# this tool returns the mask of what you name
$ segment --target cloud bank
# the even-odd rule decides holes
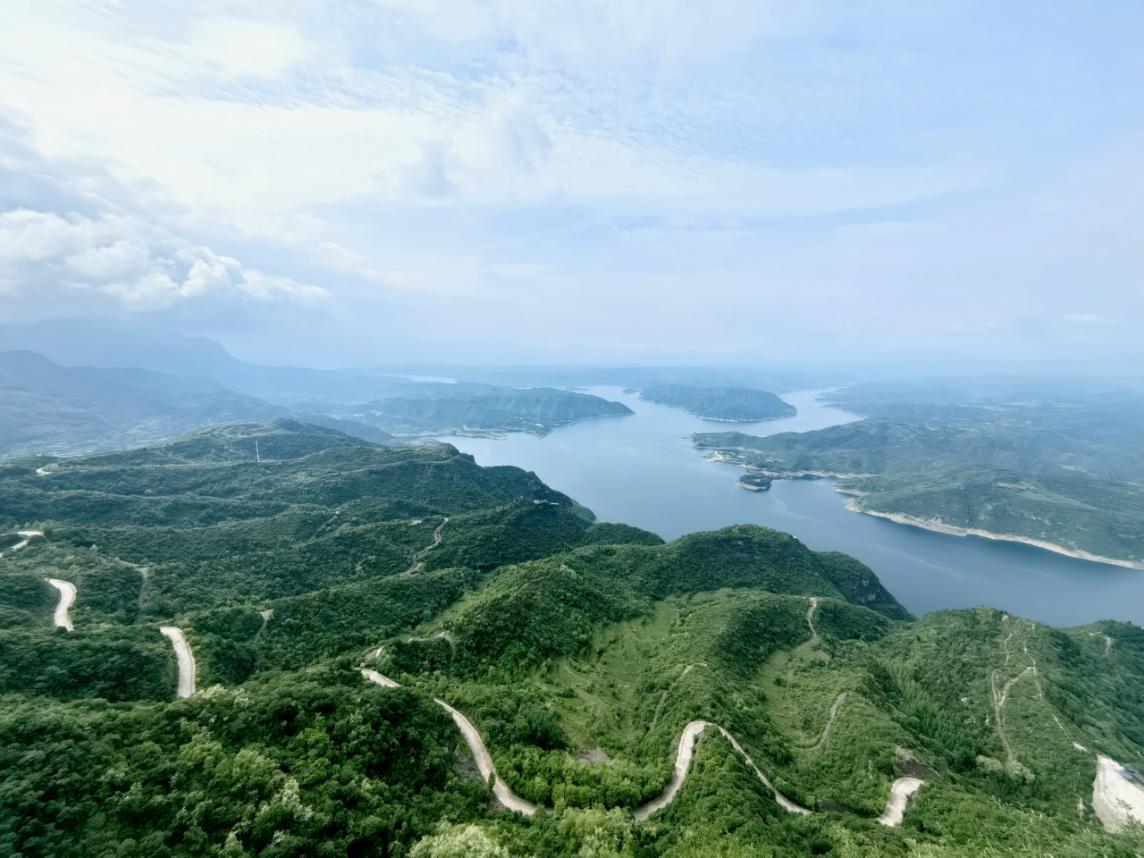
[[[1065,4],[1052,16],[1027,3],[934,2],[648,4],[623,0],[294,1],[269,14],[255,3],[133,4],[45,0],[13,10],[0,31],[0,112],[21,126],[0,132],[0,212],[4,212],[0,288],[27,298],[33,289],[124,311],[173,315],[211,335],[226,318],[226,341],[268,359],[339,361],[656,359],[675,355],[746,359],[925,350],[1008,359],[1144,358],[1144,244],[1138,239],[1144,216],[1144,75],[1135,34],[1144,29],[1144,6]],[[294,317],[235,308],[298,308]]]
[[[228,302],[287,302],[320,305],[332,300],[329,291],[285,276],[268,274],[180,238],[162,228],[130,216],[105,213],[95,217],[18,209],[0,213],[0,293],[11,298],[30,298],[50,305],[76,297],[82,300],[98,295],[130,311],[162,311],[181,303],[210,300]]]

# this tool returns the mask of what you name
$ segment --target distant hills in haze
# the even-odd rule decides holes
[[[424,381],[370,370],[260,366],[237,359],[214,341],[171,334],[144,326],[85,321],[0,327],[0,456],[43,454],[60,455],[129,448],[167,440],[201,426],[256,422],[288,416],[344,432],[375,443],[391,443],[396,435],[415,437],[444,434],[522,431],[540,434],[581,419],[631,414],[627,406],[590,394],[551,388],[517,388],[502,385]]]
[[[797,409],[773,393],[747,387],[703,387],[680,384],[659,384],[646,387],[640,393],[640,399],[660,404],[681,408],[704,419],[731,422],[748,422],[777,419],[794,416]]]
[[[204,338],[189,337],[147,325],[104,320],[71,320],[55,322],[0,326],[0,351],[25,350],[38,352],[62,365],[107,368],[134,367],[211,382],[282,406],[319,402],[360,402],[397,394],[410,382],[394,376],[368,370],[265,366],[239,360],[216,341]]]
[[[631,414],[627,406],[590,393],[561,389],[583,384],[644,389],[644,398],[683,408],[713,420],[763,420],[793,415],[795,409],[773,394],[752,387],[766,378],[786,389],[823,383],[825,379],[789,370],[714,368],[410,367],[407,371],[363,368],[320,369],[292,366],[264,366],[239,359],[214,340],[184,335],[143,323],[104,319],[83,319],[0,326],[4,385],[0,405],[10,424],[0,435],[0,455],[46,452],[61,454],[129,447],[166,440],[198,426],[257,421],[288,415],[382,444],[401,437],[519,431],[541,434],[579,420]]]
[[[127,368],[62,367],[40,354],[26,351],[0,352],[0,455],[44,453],[60,454],[138,446],[173,437],[206,424],[262,421],[286,413],[283,409],[205,380],[170,375],[147,369]]]
[[[472,366],[440,362],[346,369],[317,369],[294,366],[263,366],[239,359],[213,339],[187,336],[143,322],[106,319],[75,319],[17,325],[0,323],[0,351],[25,350],[40,352],[63,366],[136,367],[212,380],[229,388],[285,405],[312,399],[358,403],[395,394],[395,385],[432,376],[514,388],[601,386],[637,388],[666,384],[684,384],[696,387],[746,387],[764,390],[812,389],[855,382],[855,378],[844,373],[816,371],[781,363],[734,366],[654,365],[647,366],[553,365]]]

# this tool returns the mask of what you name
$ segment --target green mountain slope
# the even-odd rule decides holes
[[[589,512],[519,468],[481,468],[449,446],[381,447],[323,427],[280,421],[202,431],[162,447],[62,461],[44,474],[23,463],[0,464],[0,531],[39,530],[43,535],[0,541],[0,852],[16,855],[728,855],[1137,855],[1144,847],[1139,828],[1106,832],[1092,805],[1097,753],[1129,764],[1144,757],[1144,631],[1120,622],[1059,631],[985,608],[911,618],[865,566],[841,554],[812,552],[789,535],[746,525],[669,542],[632,527],[596,523]],[[456,718],[472,728],[509,791],[540,809],[531,817],[499,810]],[[176,701],[176,658],[159,626],[181,628],[195,657],[197,692]],[[705,723],[677,792],[658,813],[640,811],[669,785],[680,738],[696,721]],[[892,789],[912,777],[924,781],[896,827],[878,824]],[[75,585],[71,632],[52,627],[59,596],[46,577]]]
[[[473,384],[412,384],[401,394],[355,406],[348,412],[354,419],[372,423],[398,435],[446,434],[497,431],[522,431],[543,435],[552,429],[583,419],[624,416],[632,413],[628,406],[588,394],[550,388],[530,388],[522,389]]]
[[[1110,426],[1098,433],[1052,425],[1045,417],[1037,429],[1024,422],[928,419],[918,424],[868,420],[811,432],[758,437],[735,433],[707,433],[694,436],[697,447],[720,452],[724,460],[739,461],[761,477],[840,475],[843,488],[857,495],[853,507],[871,513],[899,514],[920,525],[967,529],[1034,540],[1072,552],[1082,552],[1144,567],[1144,483],[1138,453],[1143,437]]]
[[[705,419],[734,422],[750,422],[795,416],[797,410],[773,393],[745,387],[703,387],[679,384],[657,384],[644,387],[640,393],[640,399],[680,408]]]

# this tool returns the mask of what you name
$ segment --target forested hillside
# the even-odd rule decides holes
[[[640,393],[640,398],[648,401],[680,408],[705,419],[732,422],[746,422],[777,419],[794,416],[797,409],[771,392],[745,387],[707,387],[678,384],[656,384],[644,387]]]
[[[758,437],[736,432],[694,435],[696,446],[719,453],[719,459],[741,463],[758,478],[839,476],[841,489],[853,494],[852,508],[922,526],[981,532],[1035,541],[1061,550],[1144,567],[1144,398],[1130,390],[1096,395],[1058,393],[1055,399],[970,398],[936,390],[926,397],[914,389],[869,385],[831,395],[841,404],[876,415],[870,419],[817,431]],[[1020,387],[1009,395],[1033,394]]]
[[[412,384],[391,396],[343,410],[355,419],[370,422],[398,435],[415,435],[499,431],[523,431],[541,435],[561,426],[580,420],[604,417],[621,417],[632,413],[628,406],[589,394],[551,388],[517,388],[467,383],[451,384]]]
[[[589,511],[517,468],[482,468],[450,446],[379,447],[326,427],[280,422],[199,431],[166,446],[85,458],[12,461],[0,467],[0,852],[15,855],[309,855],[475,856],[1137,855],[1144,847],[1139,827],[1109,832],[1092,788],[1099,753],[1128,764],[1144,758],[1144,632],[1124,623],[1057,631],[987,608],[911,618],[867,567],[844,555],[814,552],[786,534],[744,525],[669,542],[633,527],[596,522]],[[191,662],[177,662],[172,629],[186,637]],[[672,779],[673,763],[694,746],[681,777]]]

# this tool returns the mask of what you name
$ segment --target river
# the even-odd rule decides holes
[[[822,403],[814,390],[783,395],[799,412],[790,419],[748,424],[728,424],[702,420],[681,410],[649,403],[617,387],[592,387],[586,391],[626,404],[636,413],[629,417],[584,421],[539,437],[515,432],[502,438],[442,437],[484,465],[515,465],[535,472],[542,480],[592,509],[601,520],[631,523],[671,539],[694,531],[715,529],[738,523],[752,523],[790,532],[814,550],[840,550],[865,562],[908,609],[918,615],[935,610],[986,605],[1057,626],[1079,625],[1099,619],[1123,619],[1144,625],[1144,572],[1065,557],[1025,545],[934,533],[851,512],[828,480],[777,480],[768,492],[752,493],[734,485],[742,470],[732,465],[710,463],[690,442],[691,433],[732,429],[755,435],[814,430],[855,420],[859,417]]]

